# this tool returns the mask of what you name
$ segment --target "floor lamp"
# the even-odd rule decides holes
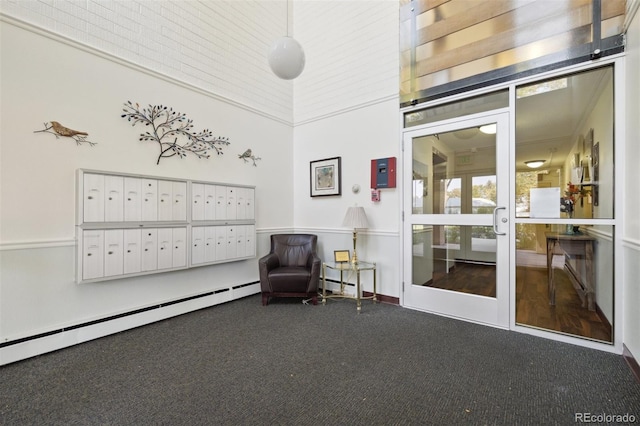
[[[353,229],[353,254],[351,262],[356,265],[358,261],[356,251],[357,239],[357,229],[365,229],[369,226],[366,214],[363,207],[359,207],[356,205],[348,208],[343,222],[343,226]]]

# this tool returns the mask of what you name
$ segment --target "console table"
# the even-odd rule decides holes
[[[550,305],[555,305],[555,295],[556,289],[552,264],[553,254],[556,247],[559,247],[565,255],[572,256],[578,256],[585,261],[585,275],[582,279],[565,260],[565,267],[568,271],[571,280],[575,288],[583,302],[583,306],[587,306],[589,310],[595,311],[595,303],[593,255],[593,249],[595,238],[581,233],[573,234],[551,233],[545,233],[546,237],[547,255],[548,285],[549,301]]]
[[[361,300],[371,299],[374,303],[377,302],[376,285],[376,263],[361,261],[356,263],[348,262],[324,262],[322,268],[322,303],[325,304],[328,298],[348,298],[355,299],[358,313],[361,311]],[[326,295],[326,269],[340,270],[340,292],[336,294]],[[373,295],[364,297],[361,290],[361,278],[360,280],[361,271],[370,271],[373,273]],[[352,296],[344,293],[344,289],[345,285],[344,276],[345,271],[349,273],[356,273],[356,295]]]

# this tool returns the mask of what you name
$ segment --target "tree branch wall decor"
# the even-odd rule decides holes
[[[52,121],[50,122],[44,122],[44,129],[36,131],[33,133],[43,132],[52,133],[58,140],[60,136],[64,137],[68,137],[74,140],[78,146],[83,143],[86,143],[92,146],[96,145],[97,143],[87,140],[88,133],[86,132],[74,130],[61,125],[58,121]]]
[[[139,141],[153,141],[159,144],[160,152],[157,159],[157,165],[162,158],[167,158],[177,155],[181,158],[186,157],[187,153],[191,153],[199,158],[209,158],[212,150],[218,155],[223,155],[222,147],[231,144],[226,137],[214,137],[212,132],[207,129],[197,132],[193,131],[193,120],[187,118],[186,114],[175,111],[169,107],[161,105],[150,106],[141,109],[139,104],[126,101],[121,118],[126,118],[132,125],[143,124],[152,129],[140,134]],[[183,143],[179,143],[179,138],[187,140]]]

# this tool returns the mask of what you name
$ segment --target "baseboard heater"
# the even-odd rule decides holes
[[[0,349],[6,347],[54,335],[61,333],[86,327],[131,316],[161,308],[191,301],[197,299],[210,296],[253,285],[260,283],[257,281],[231,287],[203,293],[166,302],[160,304],[134,310],[119,314],[66,327],[59,329],[33,335],[5,342],[0,342]]]

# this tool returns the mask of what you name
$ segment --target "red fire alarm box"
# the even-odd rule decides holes
[[[388,158],[377,159],[371,160],[371,188],[396,188],[396,157],[390,157]]]

